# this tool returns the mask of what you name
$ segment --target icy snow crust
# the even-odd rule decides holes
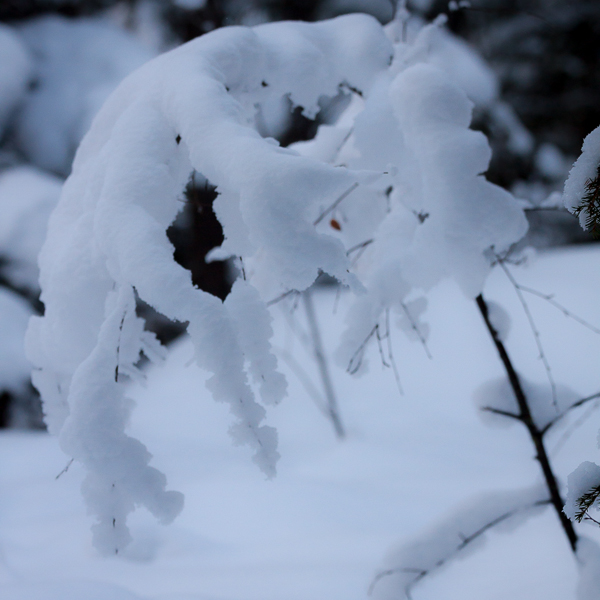
[[[322,270],[358,292],[341,353],[354,352],[391,308],[412,324],[416,315],[404,315],[411,292],[429,289],[442,278],[453,277],[468,296],[479,294],[495,251],[500,254],[526,232],[526,220],[512,196],[484,180],[490,152],[483,134],[468,130],[472,105],[463,91],[435,66],[427,64],[430,42],[440,30],[426,26],[412,44],[392,43],[376,20],[359,14],[313,24],[287,23],[218,30],[153,60],[126,79],[104,105],[78,151],[39,260],[45,317],[32,319],[25,345],[35,367],[34,382],[42,394],[49,430],[59,435],[62,448],[88,469],[83,494],[96,518],[95,543],[105,553],[116,553],[130,540],[125,517],[139,504],[167,523],[182,509],[182,495],[166,490],[166,477],[148,464],[151,456],[142,444],[124,433],[131,408],[121,383],[136,374],[139,355],[160,356],[160,348],[135,314],[135,294],[171,319],[187,322],[198,364],[213,374],[207,384],[216,400],[228,402],[236,420],[231,429],[235,441],[251,446],[256,462],[268,477],[273,477],[278,456],[276,430],[263,424],[265,410],[248,383],[248,373],[257,384],[264,404],[278,403],[286,389],[270,347],[270,316],[264,302],[291,290],[304,291]],[[217,186],[216,214],[224,226],[225,239],[220,256],[241,256],[247,280],[237,282],[225,303],[193,287],[189,273],[175,263],[166,230],[182,205],[178,201],[193,169]],[[341,89],[353,94],[353,101],[334,127],[320,129],[315,141],[286,150],[255,132],[254,117],[262,100],[287,96],[309,116],[317,114],[320,96],[335,96]],[[359,264],[352,264],[357,244],[366,250]],[[332,217],[342,223],[341,231],[329,225]]]

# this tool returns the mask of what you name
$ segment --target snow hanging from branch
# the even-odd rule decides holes
[[[152,358],[161,352],[135,313],[135,294],[171,319],[187,323],[198,365],[214,373],[208,384],[216,400],[228,402],[236,420],[231,430],[235,440],[253,448],[255,461],[269,478],[274,475],[277,456],[275,429],[262,424],[266,410],[258,403],[248,382],[245,361],[254,380],[262,380],[261,392],[266,403],[279,402],[286,388],[269,348],[270,318],[253,285],[239,283],[226,303],[193,287],[189,272],[175,263],[166,231],[181,206],[177,201],[194,169],[212,181],[221,193],[220,212],[229,246],[247,256],[260,254],[262,268],[253,283],[264,294],[273,289],[306,289],[322,270],[358,289],[360,283],[349,271],[349,261],[342,242],[316,231],[313,225],[321,203],[329,202],[354,183],[373,176],[336,168],[279,147],[273,140],[263,140],[252,126],[257,104],[268,95],[288,96],[309,115],[315,115],[321,94],[335,95],[341,82],[365,89],[389,63],[392,49],[376,20],[362,16],[351,16],[317,24],[290,23],[215,31],[150,62],[125,80],[105,104],[78,150],[73,169],[49,225],[49,233],[40,258],[42,296],[46,315],[31,320],[26,342],[29,359],[35,364],[34,382],[42,394],[47,423],[65,451],[85,466],[84,497],[97,522],[94,528],[95,545],[104,553],[116,553],[130,540],[125,518],[136,506],[144,505],[163,522],[171,521],[182,508],[182,495],[166,490],[166,478],[149,464],[151,456],[144,446],[124,432],[132,406],[124,394],[123,375],[134,375],[141,352]],[[233,229],[236,223],[246,236]]]

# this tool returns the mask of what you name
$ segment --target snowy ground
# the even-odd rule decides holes
[[[173,525],[164,528],[140,510],[131,521],[134,542],[120,558],[102,559],[91,546],[89,524],[78,490],[83,475],[76,464],[57,479],[67,462],[53,438],[39,433],[9,431],[0,435],[0,598],[11,600],[364,600],[374,575],[385,566],[387,553],[431,528],[456,508],[489,491],[517,489],[537,482],[539,473],[530,442],[520,426],[490,427],[480,419],[472,401],[474,389],[503,373],[474,303],[467,300],[448,282],[432,292],[426,318],[431,326],[429,361],[421,345],[394,334],[394,349],[405,394],[400,396],[390,369],[382,369],[376,347],[370,354],[370,373],[355,380],[333,365],[333,375],[348,436],[342,443],[284,362],[291,393],[284,403],[270,412],[270,421],[279,431],[281,458],[276,479],[268,482],[252,463],[245,448],[233,447],[226,432],[230,421],[226,406],[215,404],[204,389],[202,372],[187,364],[193,352],[185,340],[174,347],[166,364],[149,372],[147,389],[132,389],[137,405],[131,427],[154,455],[154,464],[169,476],[169,487],[186,493],[186,509]],[[577,569],[555,515],[548,508],[511,531],[492,532],[484,543],[414,589],[414,600],[513,600],[570,600],[575,597]],[[557,382],[569,385],[579,398],[599,391],[600,338],[537,297],[528,298]],[[600,307],[595,289],[590,287],[600,270],[600,249],[588,247],[543,253],[528,266],[512,269],[520,283],[550,294],[580,316],[600,325]],[[547,379],[535,343],[513,289],[499,268],[487,283],[486,296],[508,309],[512,323],[507,344],[521,373],[542,385]],[[583,460],[596,460],[600,412],[594,412],[552,456],[563,480]],[[315,297],[328,350],[333,351],[343,320],[345,297],[334,316],[335,292],[324,288]],[[316,370],[276,307],[277,346],[292,355],[316,382]],[[585,524],[580,531],[600,540],[600,530]],[[301,326],[304,312],[299,304],[293,319]],[[551,450],[565,429],[548,439]],[[587,411],[583,407],[568,423],[573,423]]]

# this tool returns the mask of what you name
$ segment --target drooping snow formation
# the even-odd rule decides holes
[[[483,178],[490,156],[484,135],[469,130],[471,104],[464,91],[428,61],[428,47],[438,28],[429,26],[410,44],[395,41],[373,18],[353,15],[313,24],[292,22],[217,30],[148,63],[124,81],[106,103],[80,147],[59,204],[50,221],[49,234],[40,258],[42,296],[46,309],[44,317],[31,320],[26,349],[36,368],[33,380],[42,393],[49,429],[60,436],[61,447],[89,471],[83,491],[96,518],[95,541],[103,552],[115,552],[129,540],[125,516],[138,505],[144,505],[163,521],[171,520],[182,507],[181,495],[165,491],[165,477],[149,465],[149,451],[124,432],[131,406],[124,394],[124,376],[135,376],[139,354],[160,355],[160,348],[135,313],[136,295],[172,320],[187,322],[198,364],[213,374],[208,384],[216,400],[228,402],[236,420],[232,428],[233,439],[252,447],[257,465],[271,477],[278,457],[275,430],[263,424],[266,405],[280,401],[286,389],[270,347],[271,321],[265,303],[291,290],[303,291],[324,271],[359,294],[345,343],[352,353],[389,309],[404,311],[414,290],[426,290],[443,277],[454,277],[469,296],[479,293],[494,254],[503,252],[526,232],[526,221],[514,198]],[[246,281],[238,281],[225,303],[193,287],[189,273],[175,263],[166,232],[181,206],[180,197],[193,169],[218,187],[215,211],[224,228],[225,242],[213,255],[241,257]],[[317,114],[321,96],[352,95],[350,104],[335,126],[321,127],[315,140],[286,149],[256,133],[255,117],[262,103],[287,96],[309,116]],[[262,402],[256,400],[248,375],[258,386]]]

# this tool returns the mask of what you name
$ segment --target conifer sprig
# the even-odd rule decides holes
[[[594,238],[600,238],[600,164],[597,169],[596,177],[593,179],[587,179],[585,186],[585,193],[580,203],[575,209],[574,213],[578,218],[583,212],[585,220],[585,228],[591,232]]]
[[[575,520],[580,523],[582,520],[587,519],[597,522],[596,520],[589,516],[588,511],[600,497],[600,485],[594,487],[578,498],[577,502],[578,510],[575,515]]]

